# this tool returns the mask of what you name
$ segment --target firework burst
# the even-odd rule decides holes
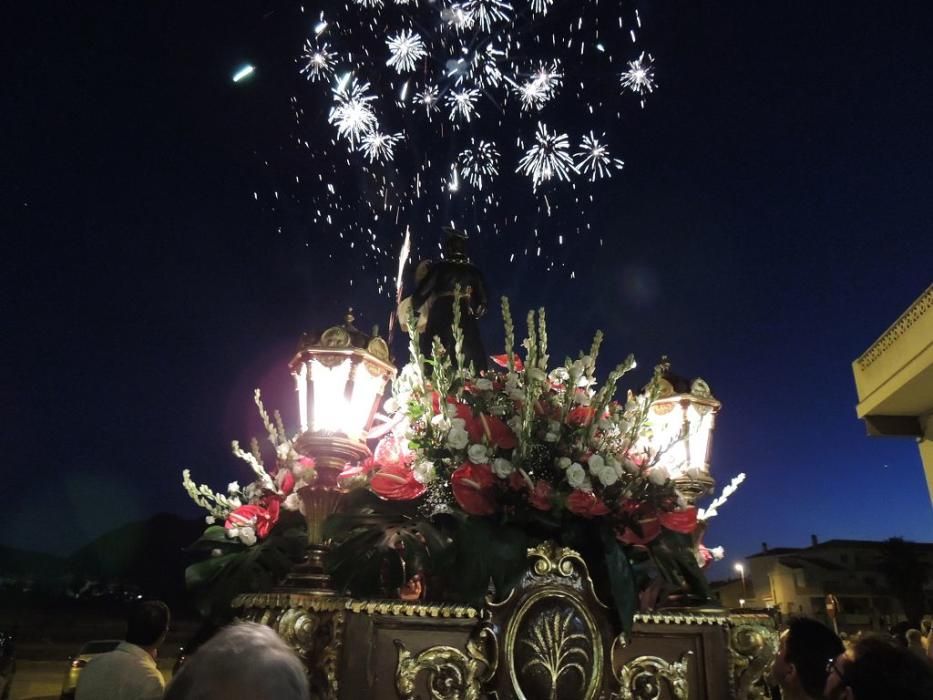
[[[435,85],[428,84],[415,95],[415,101],[417,105],[425,109],[426,115],[430,118],[433,112],[437,112],[439,109],[438,103],[439,97],[439,88]]]
[[[360,142],[359,151],[363,153],[370,163],[377,162],[389,162],[394,156],[394,150],[396,145],[403,137],[402,133],[391,134],[384,134],[375,130],[362,136]]]
[[[576,161],[576,170],[582,174],[588,175],[591,182],[606,177],[611,177],[613,168],[621,170],[624,164],[622,160],[611,157],[607,146],[601,143],[592,132],[584,136],[578,152],[574,154]]]
[[[627,63],[628,69],[621,74],[620,79],[622,87],[630,90],[640,95],[652,92],[656,86],[654,79],[653,57],[642,52],[639,58]]]
[[[531,11],[536,14],[546,15],[549,9],[553,4],[554,0],[531,0]]]
[[[547,64],[541,62],[530,78],[520,85],[515,85],[514,89],[520,100],[523,111],[540,110],[555,96],[563,81],[563,74],[560,69],[560,63],[556,59]]]
[[[355,77],[345,76],[333,90],[335,104],[329,115],[329,122],[337,126],[338,135],[348,140],[351,148],[355,148],[362,138],[375,130],[378,126],[378,120],[370,104],[376,97],[367,93],[370,89],[370,83],[359,83]]]
[[[480,90],[470,88],[470,89],[451,90],[445,97],[445,101],[449,109],[449,119],[456,124],[459,120],[470,122],[472,117],[476,115],[476,103],[480,95]]]
[[[512,5],[502,0],[470,0],[466,6],[468,10],[473,16],[475,21],[485,33],[491,32],[494,24],[499,23],[507,23],[511,21],[510,13],[514,10]]]
[[[326,79],[333,75],[336,54],[330,51],[329,45],[325,43],[318,47],[311,40],[307,40],[305,44],[304,51],[302,57],[306,64],[301,68],[300,73],[306,75],[307,79],[313,82]]]
[[[567,134],[551,133],[545,124],[538,122],[534,145],[525,152],[516,171],[531,177],[535,192],[541,183],[555,178],[566,181],[570,179],[571,174],[578,172],[573,160],[569,153],[569,138]]]
[[[420,35],[409,30],[403,30],[398,34],[387,39],[390,56],[386,63],[387,66],[394,67],[399,74],[414,70],[418,61],[428,55]]]
[[[498,164],[500,156],[493,143],[481,140],[462,152],[458,155],[458,163],[461,176],[473,186],[479,190],[483,190],[484,179],[490,179],[499,174]]]

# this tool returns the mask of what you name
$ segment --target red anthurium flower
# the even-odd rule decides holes
[[[513,449],[517,443],[515,435],[507,425],[499,418],[482,414],[473,417],[467,406],[467,417],[459,416],[464,418],[471,443],[481,442],[485,437],[491,445],[504,449]],[[461,413],[458,408],[458,415]]]
[[[389,432],[377,445],[373,458],[374,462],[381,467],[401,466],[409,464],[412,460],[413,456],[408,448],[407,440],[398,438],[393,434]]]
[[[577,515],[587,518],[592,518],[608,514],[610,512],[608,507],[593,493],[580,490],[575,490],[568,496],[566,504],[568,510]]]
[[[294,475],[290,469],[286,468],[281,468],[276,475],[276,483],[280,492],[285,496],[291,494],[294,489],[296,480]]]
[[[266,538],[279,518],[280,504],[277,498],[265,498],[257,505],[245,505],[236,509],[229,514],[225,522],[225,529],[245,527],[253,527],[258,538]]]
[[[523,491],[528,487],[528,483],[521,473],[517,469],[508,476],[508,487],[515,491]]]
[[[496,509],[496,485],[497,479],[487,464],[476,465],[466,462],[451,475],[451,483],[453,494],[461,508],[470,515],[492,515]]]
[[[640,535],[630,528],[626,528],[621,531],[617,531],[617,539],[627,544],[644,545],[655,539],[661,533],[661,524],[654,506],[633,501],[628,501],[622,505],[622,510],[637,520],[641,530]]]
[[[657,515],[661,525],[666,529],[685,534],[689,534],[696,529],[698,521],[696,507],[692,507],[682,510],[667,512],[662,511]]]
[[[701,569],[705,569],[713,562],[715,558],[710,550],[701,543],[698,547],[698,563]]]
[[[596,411],[590,407],[584,406],[579,406],[572,409],[568,414],[566,418],[566,423],[571,426],[578,427],[589,425],[592,421]]]
[[[412,500],[422,495],[426,487],[415,479],[414,475],[409,467],[404,465],[393,465],[380,468],[373,476],[370,482],[370,489],[380,497],[387,500]]]
[[[553,491],[551,484],[540,479],[535,485],[533,490],[528,499],[530,504],[533,507],[539,510],[548,511],[553,507],[552,499]]]
[[[376,466],[374,459],[370,457],[358,463],[354,464],[348,462],[343,469],[338,475],[337,479],[349,479],[364,476],[370,473]]]
[[[491,358],[495,364],[506,369],[508,366],[508,354],[492,355]],[[524,365],[522,360],[518,354],[513,354],[513,360],[515,371],[524,371]]]

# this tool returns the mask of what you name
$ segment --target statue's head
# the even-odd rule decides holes
[[[464,261],[468,260],[467,249],[467,234],[452,227],[445,227],[444,230],[447,235],[445,240],[443,249],[445,258],[454,261]]]

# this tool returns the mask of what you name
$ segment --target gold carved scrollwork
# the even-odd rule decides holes
[[[401,641],[395,640],[398,656],[396,672],[396,689],[401,700],[420,700],[417,691],[417,679],[423,671],[427,676],[427,686],[431,700],[480,700],[483,685],[495,675],[497,653],[495,636],[485,628],[480,630],[478,639],[470,639],[467,643],[467,652],[448,646],[437,646],[428,648],[416,655],[412,654]]]
[[[662,681],[668,685],[672,697],[677,700],[688,700],[688,660],[692,652],[686,652],[679,661],[669,662],[654,656],[640,656],[623,665],[617,675],[617,680],[621,687],[621,700],[658,700],[663,690]]]
[[[764,675],[774,659],[777,646],[777,636],[774,627],[758,622],[746,622],[738,621],[732,629],[730,634],[731,678],[736,700],[763,700],[772,696],[763,680]]]

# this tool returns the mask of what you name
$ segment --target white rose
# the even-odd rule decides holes
[[[458,408],[456,404],[450,403],[445,403],[444,410],[445,415],[449,418],[454,419],[463,420],[457,418],[458,412]]]
[[[574,488],[578,488],[583,484],[586,479],[586,474],[582,466],[578,462],[574,462],[566,469],[566,478],[569,485]]]
[[[465,420],[461,418],[454,417],[450,419],[450,424],[452,429],[461,430],[465,430],[466,426]]]
[[[567,470],[571,466],[571,462],[570,458],[566,457],[561,457],[556,460],[557,467],[563,470]]]
[[[431,419],[431,425],[439,430],[444,430],[448,428],[449,422],[447,418],[442,414],[436,414]],[[460,426],[461,428],[464,426]]]
[[[559,440],[559,434],[551,432],[547,432],[544,437],[544,442],[554,443]]]
[[[298,493],[294,492],[288,495],[284,500],[282,504],[285,509],[289,511],[298,511],[301,503],[301,499]]]
[[[599,471],[598,476],[601,483],[605,486],[610,486],[617,482],[619,477],[615,469],[610,466],[605,466]]]
[[[611,467],[616,473],[618,477],[622,477],[623,471],[622,464],[614,457],[610,457],[606,461],[607,466]]]
[[[469,461],[475,464],[485,464],[488,460],[488,452],[486,446],[481,444],[471,444],[467,451]]]
[[[593,488],[592,482],[588,474],[584,479],[582,484],[579,486],[580,490],[587,492],[592,492]]]
[[[548,423],[548,429],[547,427],[548,432],[559,433],[561,428],[561,422],[554,420],[549,420]]]
[[[240,491],[240,486],[237,481],[233,481],[228,484],[227,489],[227,493],[235,493]]]
[[[651,482],[657,485],[663,485],[671,479],[667,468],[663,466],[657,466],[648,471],[648,477]]]
[[[428,460],[423,460],[413,465],[412,470],[414,478],[421,484],[430,484],[436,477],[436,471],[434,463]]]
[[[522,390],[518,388],[507,388],[507,394],[509,398],[515,401],[523,400],[524,394]]]
[[[239,528],[233,527],[230,528],[226,528],[225,531],[226,536],[231,539],[237,538],[239,533]]]
[[[500,478],[507,478],[514,470],[512,463],[508,460],[503,458],[496,458],[492,465],[494,473]]]
[[[520,433],[522,426],[522,420],[520,416],[516,415],[506,421],[509,428],[516,434]]]
[[[239,539],[244,545],[251,546],[255,544],[257,540],[255,532],[252,527],[244,527],[239,529],[238,536]]]
[[[486,378],[480,378],[475,381],[474,385],[477,389],[481,391],[489,391],[493,390],[493,385],[492,381]]]
[[[590,456],[588,461],[588,465],[590,473],[595,475],[600,473],[606,465],[604,460],[599,454],[594,454]]]
[[[467,432],[461,428],[454,427],[448,432],[447,439],[447,443],[450,448],[457,450],[462,450],[467,446],[469,439]]]

